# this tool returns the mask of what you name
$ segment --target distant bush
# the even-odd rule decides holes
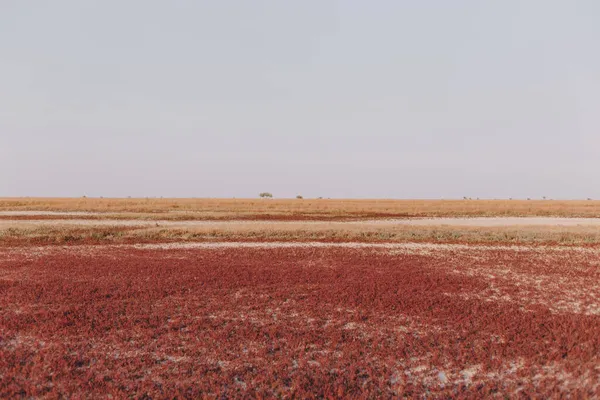
[[[303,196],[299,195],[298,196],[297,194],[296,199],[303,199]]]
[[[274,196],[271,193],[267,192],[263,192],[259,194],[259,197],[264,198],[271,198]]]

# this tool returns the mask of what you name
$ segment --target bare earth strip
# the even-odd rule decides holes
[[[326,225],[335,226],[362,225],[366,226],[374,225],[440,226],[500,227],[521,226],[600,226],[600,218],[574,218],[552,217],[493,217],[487,218],[478,217],[474,218],[434,218],[390,219],[351,221],[260,221],[232,220],[223,221],[219,220],[176,221],[170,220],[137,220],[107,219],[98,220],[88,219],[71,219],[49,220],[42,219],[22,220],[12,220],[8,219],[0,220],[0,228],[19,226],[63,226],[72,225],[95,226],[153,226],[176,227],[197,227],[212,226],[253,225],[287,226],[292,225]]]
[[[68,211],[50,211],[28,210],[22,211],[8,210],[0,211],[0,216],[11,216],[15,217],[22,216],[63,216],[67,217],[69,216],[73,217],[78,216],[94,216],[103,215],[103,213],[97,212]]]
[[[472,218],[432,218],[378,221],[379,223],[400,224],[406,225],[425,226],[439,225],[456,226],[489,227],[526,226],[600,226],[600,218],[578,218],[556,217],[474,217]]]

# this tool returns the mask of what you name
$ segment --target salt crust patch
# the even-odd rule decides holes
[[[135,226],[140,225],[144,226],[183,227],[198,227],[219,225],[228,226],[244,224],[277,226],[314,225],[346,226],[351,225],[375,225],[392,226],[396,225],[421,226],[456,226],[479,227],[505,227],[544,226],[600,226],[600,218],[539,217],[474,217],[470,218],[412,218],[398,219],[394,218],[386,219],[347,221],[332,221],[314,220],[292,221],[254,220],[187,220],[182,221],[164,220],[140,220],[106,219],[100,220],[80,218],[55,220],[0,220],[0,227],[7,226],[45,226],[49,225],[108,226]],[[0,216],[44,216],[81,217],[102,215],[107,213],[81,212],[24,211],[0,211]]]

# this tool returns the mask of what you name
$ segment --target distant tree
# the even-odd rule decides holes
[[[271,193],[267,192],[263,192],[259,194],[259,197],[264,198],[271,198],[274,196]]]
[[[296,199],[303,199],[303,196],[299,195],[298,196],[297,194]]]

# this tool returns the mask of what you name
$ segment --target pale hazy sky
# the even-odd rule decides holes
[[[296,196],[416,198],[507,197],[600,198],[600,3],[596,0],[435,0],[415,1],[147,0],[0,0],[0,196],[125,196],[254,197],[263,190],[280,197]]]

